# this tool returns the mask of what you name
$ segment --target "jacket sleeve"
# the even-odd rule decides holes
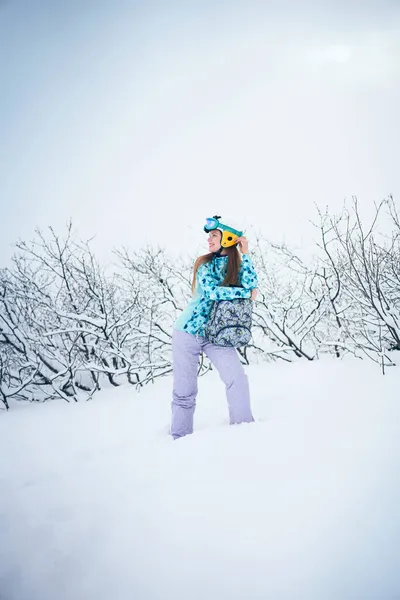
[[[258,278],[250,257],[247,255],[242,255],[242,263],[240,271],[239,276],[240,281],[243,288],[251,290],[258,287]]]
[[[250,298],[252,287],[249,287],[251,278],[247,277],[247,286],[239,287],[235,287],[221,286],[209,271],[208,264],[199,267],[198,274],[198,280],[205,297],[215,301],[224,300],[232,300],[238,298]]]

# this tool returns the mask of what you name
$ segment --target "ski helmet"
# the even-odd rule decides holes
[[[204,231],[208,233],[213,230],[217,230],[221,231],[222,235],[221,242],[221,246],[224,248],[230,247],[236,244],[237,239],[243,235],[243,231],[238,230],[230,226],[224,224],[220,222],[221,217],[216,215],[211,218],[207,218],[204,227]]]

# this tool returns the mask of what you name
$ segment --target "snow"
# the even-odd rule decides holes
[[[200,378],[194,435],[174,441],[168,436],[171,379],[167,376],[137,393],[129,386],[100,392],[93,401],[69,404],[58,401],[35,405],[19,404],[0,414],[0,600],[165,600],[227,600],[388,600],[400,597],[400,429],[399,368],[388,369],[384,378],[375,364],[350,358],[344,361],[327,358],[317,362],[263,364],[248,367],[256,424],[228,426],[223,386],[214,372]]]

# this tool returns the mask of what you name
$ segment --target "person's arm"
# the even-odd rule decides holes
[[[239,298],[251,298],[251,292],[250,288],[221,286],[209,272],[207,264],[200,266],[198,270],[198,280],[206,298],[217,301],[222,300],[231,300]]]
[[[242,236],[236,240],[239,248],[242,254],[242,261],[241,270],[239,274],[239,278],[242,286],[251,290],[251,295],[250,297],[252,301],[255,301],[258,294],[258,280],[257,275],[251,260],[248,255],[249,249],[249,245],[248,241],[246,237]]]
[[[239,279],[242,286],[246,289],[252,290],[258,287],[258,279],[257,274],[250,258],[246,253],[242,257],[242,263],[239,275]]]

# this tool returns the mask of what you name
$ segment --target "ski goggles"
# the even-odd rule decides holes
[[[208,233],[210,231],[217,229],[219,229],[223,231],[228,231],[240,237],[243,235],[243,232],[235,229],[231,227],[225,225],[219,222],[217,219],[213,218],[207,218],[204,227],[204,231]]]

